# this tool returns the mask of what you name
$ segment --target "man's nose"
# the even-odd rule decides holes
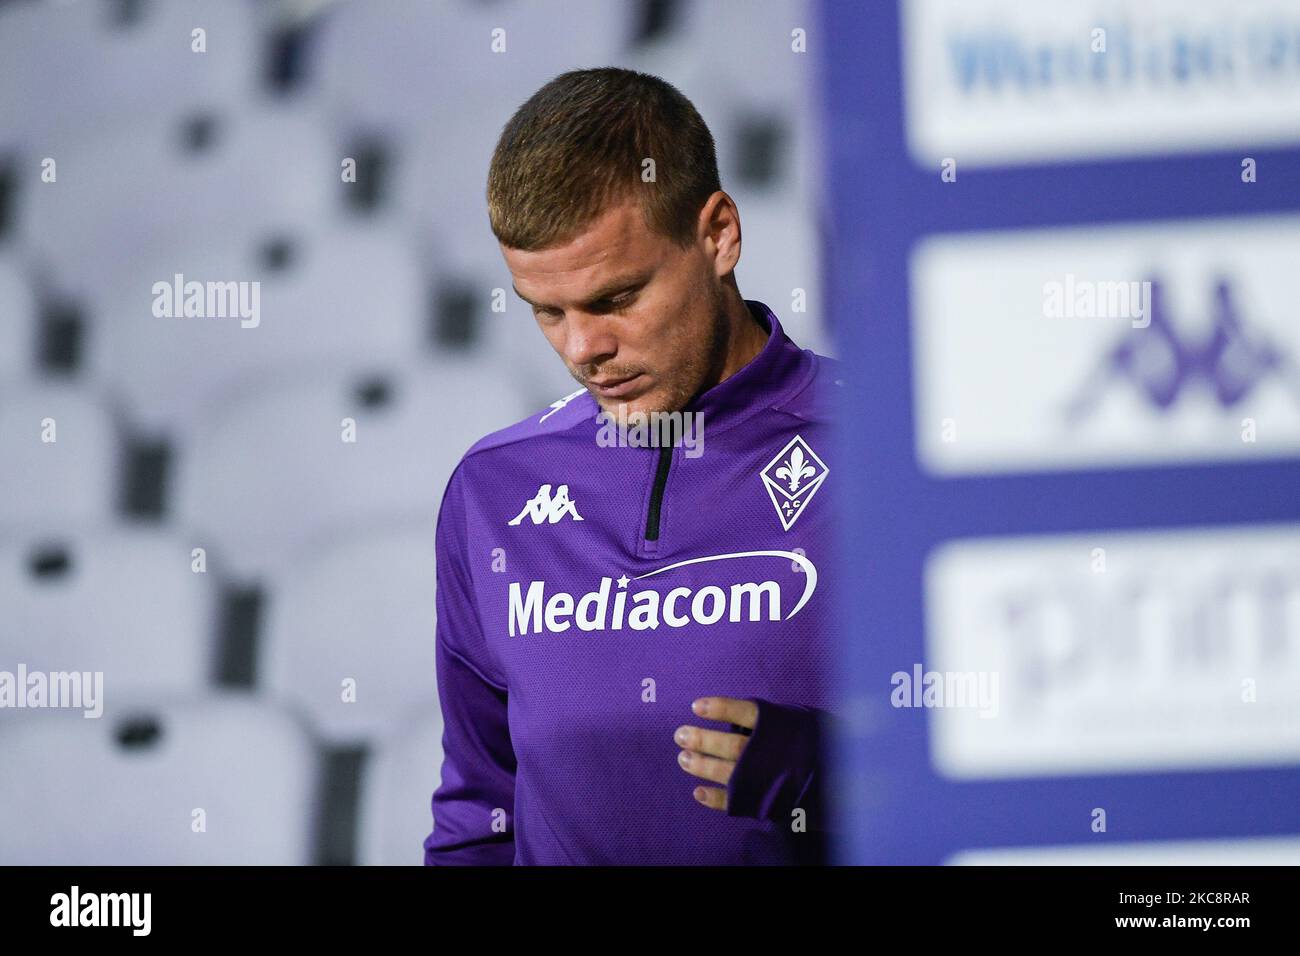
[[[566,356],[571,364],[578,367],[600,363],[614,356],[617,351],[617,341],[610,328],[607,317],[575,311],[568,314],[565,346]]]

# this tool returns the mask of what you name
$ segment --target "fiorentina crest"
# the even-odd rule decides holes
[[[784,530],[788,530],[807,507],[828,473],[829,469],[804,440],[797,435],[769,462],[760,475],[781,521]]]

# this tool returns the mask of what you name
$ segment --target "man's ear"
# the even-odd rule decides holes
[[[741,247],[741,230],[738,209],[729,195],[720,190],[712,195],[702,211],[706,233],[716,248],[714,272],[720,277],[733,273],[740,257]]]

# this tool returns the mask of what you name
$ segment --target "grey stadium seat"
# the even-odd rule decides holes
[[[271,585],[266,629],[257,666],[259,684],[270,694],[293,703],[310,716],[317,731],[331,743],[348,745],[369,742],[413,706],[438,707],[434,661],[434,525],[432,512],[424,512],[387,530],[377,529],[324,546],[319,552],[300,555]]]
[[[457,235],[456,246],[463,244],[467,224],[487,221],[484,188],[491,151],[512,110],[551,78],[568,69],[611,63],[619,58],[630,32],[631,5],[598,0],[504,0],[487,4],[472,0],[444,0],[438,3],[386,2],[341,2],[322,19],[310,71],[318,77],[320,98],[329,105],[339,137],[348,144],[362,138],[378,141],[389,158],[392,178],[384,210],[423,239],[428,230]],[[492,52],[496,41],[504,42],[504,52]],[[563,31],[564,44],[553,42],[557,31]]]
[[[13,255],[0,255],[0,381],[30,374],[34,369],[36,358],[37,317],[35,299],[22,266]]]
[[[364,865],[418,865],[423,863],[422,841],[432,829],[431,798],[440,783],[443,756],[442,741],[443,723],[437,701],[409,711],[371,755],[362,780],[359,808],[358,862]]]
[[[290,558],[393,515],[434,514],[445,486],[461,454],[481,436],[521,419],[528,411],[501,365],[443,360],[377,369],[371,376],[339,375],[326,370],[232,397],[231,402],[213,408],[178,463],[176,516],[201,541],[209,541],[228,561],[228,572],[246,584],[282,567]],[[345,442],[345,418],[355,423],[355,442]]]
[[[706,3],[680,4],[675,28],[654,43],[637,49],[628,65],[666,78],[691,99],[714,134],[724,189],[735,191],[761,183],[767,170],[760,160],[770,152],[775,177],[768,188],[794,190],[801,202],[814,202],[820,167],[816,66],[824,58],[825,38],[817,33],[815,5],[807,0],[712,0]],[[805,30],[807,53],[792,50],[792,30]]]
[[[553,76],[570,68],[612,62],[626,46],[629,29],[630,6],[598,0],[503,0],[487,4],[472,0],[443,0],[437,4],[397,0],[354,2],[338,3],[323,19],[312,59],[312,72],[319,78],[321,95],[336,107],[343,123],[379,130],[397,131],[454,122],[456,128],[446,130],[449,143],[458,142],[452,135],[475,125],[491,126],[478,107],[514,100],[509,91],[518,91],[518,103]],[[494,41],[504,38],[504,52],[494,52]],[[555,44],[556,30],[564,30],[565,43]],[[411,95],[411,91],[429,91],[427,96]]]
[[[110,521],[116,502],[116,477],[118,462],[118,434],[112,418],[95,393],[74,386],[16,379],[0,386],[0,532],[23,527],[73,527]]]
[[[79,711],[14,712],[0,719],[0,819],[22,823],[0,827],[0,865],[300,865],[312,862],[318,760],[309,734],[299,722],[281,710],[248,697],[229,695],[184,700],[170,697],[123,697],[106,694],[111,703],[100,719],[85,719]]]
[[[454,251],[430,232],[427,260],[436,263],[439,273],[435,288],[440,298],[458,302],[457,307],[466,311],[467,339],[463,347],[444,346],[449,361],[459,354],[475,361],[501,364],[530,406],[544,406],[557,397],[573,391],[577,384],[540,330],[529,306],[517,297],[512,288],[512,278],[487,224],[485,208],[465,210],[463,223],[478,222],[482,228],[460,230]],[[494,311],[494,300],[502,303],[505,311]]]
[[[11,669],[17,661],[44,671],[102,671],[108,692],[141,688],[199,691],[204,687],[214,669],[211,637],[217,584],[212,573],[193,572],[190,541],[152,529],[115,528],[74,534],[7,535],[0,545],[0,667]]]
[[[796,343],[825,355],[834,355],[828,331],[820,319],[825,313],[821,287],[821,271],[816,225],[812,218],[815,209],[763,196],[737,198],[744,237],[741,256],[735,272],[739,288],[745,298],[762,300],[775,311],[785,329]],[[804,312],[793,312],[792,293],[795,288],[804,290]]]
[[[358,226],[285,234],[280,241],[202,242],[168,251],[123,273],[98,318],[88,349],[92,374],[124,399],[132,421],[142,429],[182,436],[200,417],[271,380],[322,365],[356,371],[403,359],[428,346],[429,334],[423,276],[407,246],[382,230]],[[155,316],[153,282],[174,287],[178,272],[185,282],[202,282],[207,310],[207,282],[214,282],[212,304],[222,317]],[[233,292],[245,293],[243,305],[251,307],[255,290],[258,315],[242,319]]]
[[[0,5],[0,62],[5,64],[6,82],[0,86],[0,149],[14,145],[30,148],[36,157],[50,156],[90,135],[139,121],[140,117],[169,117],[188,110],[240,103],[253,92],[259,65],[254,6],[249,0],[138,0],[132,3],[13,3]],[[198,26],[206,31],[206,53],[193,52],[191,31]]]
[[[58,182],[33,184],[19,191],[18,228],[37,265],[49,269],[59,290],[83,298],[93,313],[99,295],[121,281],[121,276],[162,259],[174,247],[218,236],[228,244],[242,238],[253,242],[284,232],[305,232],[327,220],[337,201],[341,187],[338,154],[311,113],[279,105],[205,114],[183,120],[158,119],[91,138],[58,156]],[[153,275],[142,294],[147,295],[152,282],[169,279],[170,275]]]

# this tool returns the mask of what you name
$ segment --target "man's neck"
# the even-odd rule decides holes
[[[746,365],[762,350],[768,339],[769,331],[765,331],[738,292],[729,291],[725,297],[728,335],[728,341],[722,368],[715,384],[726,380]]]

